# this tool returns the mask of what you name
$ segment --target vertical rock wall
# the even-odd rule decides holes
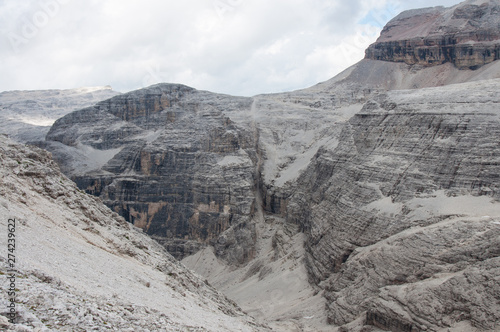
[[[467,1],[459,5],[449,8],[437,7],[420,10],[415,10],[402,13],[388,23],[384,28],[379,39],[366,50],[366,59],[400,62],[404,62],[411,65],[434,66],[449,62],[462,69],[468,68],[476,69],[484,65],[500,59],[500,34],[499,23],[500,3],[496,1],[488,1],[481,4],[475,4],[471,1]]]
[[[201,92],[184,86],[164,84],[130,93],[102,102],[95,106],[71,114],[57,121],[47,136],[49,146],[63,165],[68,154],[83,155],[73,168],[66,168],[79,187],[94,195],[101,197],[106,204],[125,218],[162,242],[179,259],[208,244],[216,245],[220,256],[236,263],[243,263],[252,257],[255,236],[250,221],[253,212],[255,179],[253,177],[256,159],[255,144],[252,133],[238,127],[222,114],[222,110],[250,108],[251,99],[224,96]],[[106,159],[98,169],[90,170],[85,163],[85,155],[94,158],[99,154]],[[112,155],[106,157],[106,150]]]

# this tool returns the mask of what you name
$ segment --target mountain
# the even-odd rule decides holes
[[[425,66],[434,66],[449,62],[458,68],[463,69],[468,68],[475,69],[500,59],[500,18],[498,14],[500,10],[500,1],[490,1],[478,0],[476,1],[466,1],[452,8],[437,7],[406,11],[402,13],[387,23],[377,41],[366,50],[366,58],[371,59],[406,63],[411,65],[418,64]]]
[[[62,168],[80,187],[101,198],[112,209],[166,245],[170,252],[180,258],[193,253],[209,243],[216,243],[221,233],[226,232],[225,242],[217,245],[219,255],[234,263],[242,263],[253,257],[255,230],[248,225],[255,210],[254,166],[258,159],[254,137],[257,131],[237,126],[222,110],[229,112],[238,112],[243,109],[250,111],[253,99],[226,96],[200,91],[182,85],[162,84],[121,95],[68,115],[58,120],[48,133],[46,146],[60,162]]]
[[[499,2],[470,0],[449,8],[435,8],[404,12],[388,23],[377,42],[368,48],[365,59],[328,81],[303,90],[247,98],[221,95],[176,84],[161,84],[120,95],[64,116],[53,124],[42,146],[51,151],[62,170],[84,190],[99,197],[106,205],[158,241],[181,262],[201,274],[261,322],[269,322],[273,330],[337,331],[495,331],[499,329],[500,213],[498,180],[500,147],[498,143],[500,66],[495,54],[498,43]]]
[[[108,87],[91,87],[74,89],[58,90],[10,91],[0,92],[0,132],[8,135],[13,139],[20,142],[37,141],[44,140],[45,136],[55,120],[71,112],[94,104],[99,101],[111,98],[119,93]]]
[[[498,183],[500,149],[496,141],[499,113],[497,91],[500,85],[499,79],[426,89],[391,91],[373,98],[344,125],[337,147],[323,146],[298,181],[295,191],[288,200],[287,221],[298,224],[306,235],[306,263],[311,281],[324,289],[328,302],[328,320],[335,325],[349,324],[363,315],[365,323],[393,331],[436,330],[465,324],[467,330],[496,330],[500,311],[497,287],[490,288],[498,279],[499,267],[500,211]],[[482,294],[477,297],[468,294]]]
[[[500,1],[465,1],[451,8],[435,7],[405,11],[387,23],[376,42],[365,51],[365,58],[330,81],[319,84],[320,89],[327,89],[332,86],[337,86],[340,80],[386,90],[425,88],[487,79],[500,78],[500,37]]]
[[[0,319],[1,331],[83,331],[107,329],[125,331],[151,331],[155,330],[182,331],[259,331],[268,330],[265,326],[257,325],[232,302],[212,287],[204,280],[190,272],[165,251],[163,247],[102,204],[99,199],[81,192],[76,185],[62,174],[48,153],[44,150],[15,143],[2,135],[0,139],[0,158],[2,162],[0,192],[1,225],[6,231],[0,240],[2,247],[7,250],[7,224],[14,225],[13,231],[15,242],[15,278],[11,278],[5,254],[1,256],[2,312]],[[5,311],[10,297],[7,292],[13,281],[15,287],[17,316],[14,324],[10,324],[5,317],[9,317]]]

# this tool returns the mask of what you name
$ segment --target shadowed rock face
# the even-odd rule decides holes
[[[416,64],[427,66],[434,66],[449,62],[462,69],[466,68],[475,69],[494,61],[500,59],[500,3],[496,0],[489,1],[466,1],[456,6],[449,8],[438,7],[404,12],[389,22],[384,28],[379,39],[366,50],[365,58],[369,59],[398,62],[404,62],[411,65]]]
[[[47,151],[11,141],[0,134],[0,176],[0,213],[3,217],[2,228],[6,229],[9,220],[9,229],[17,235],[22,234],[22,242],[18,241],[17,251],[13,251],[18,264],[14,273],[6,263],[6,258],[2,257],[0,267],[0,284],[3,289],[9,289],[13,279],[16,285],[16,314],[9,323],[3,311],[0,317],[0,330],[5,332],[24,331],[87,331],[108,329],[118,331],[270,331],[267,327],[258,325],[241,312],[237,306],[203,280],[189,271],[170,255],[160,245],[105,206],[98,198],[82,193],[71,180],[64,176]],[[13,247],[11,237],[4,236],[0,241],[1,247]],[[20,243],[29,250],[21,250]],[[8,298],[2,294],[2,302]]]
[[[234,230],[233,226],[247,223],[253,211],[254,197],[254,163],[256,155],[253,133],[238,128],[222,113],[222,109],[250,109],[252,99],[225,96],[202,92],[185,86],[164,84],[126,94],[100,103],[95,106],[71,114],[57,121],[47,136],[47,141],[56,157],[78,185],[89,193],[101,197],[107,205],[131,222],[159,240],[179,258],[198,250],[202,245],[215,244],[220,252],[220,256],[235,262],[243,262],[252,256],[254,235],[250,225]],[[93,169],[84,164],[86,159],[102,159],[100,167]],[[68,165],[68,160],[76,155],[75,167]],[[221,243],[217,242],[221,234],[227,234]]]
[[[422,331],[463,326],[491,331],[498,329],[500,296],[498,289],[500,234],[500,149],[498,79],[436,88],[376,92],[334,105],[331,96],[355,96],[342,83],[326,92],[317,87],[287,94],[260,96],[256,99],[222,96],[175,85],[160,85],[118,97],[64,117],[55,124],[48,136],[48,147],[82,188],[101,197],[105,203],[145,230],[179,258],[212,244],[216,256],[233,266],[251,261],[256,252],[266,252],[267,248],[257,245],[273,226],[271,217],[259,222],[259,204],[267,213],[279,214],[287,228],[304,232],[304,262],[311,284],[320,288],[325,296],[328,322],[351,332],[375,327],[393,331]],[[290,141],[318,148],[308,159],[285,144]],[[173,100],[155,112],[141,109],[145,95],[154,100],[146,104],[153,109],[164,99]],[[102,165],[90,171],[84,164],[89,156],[100,156]],[[245,116],[253,113],[254,127]],[[297,156],[286,163],[286,154]],[[76,154],[76,162],[64,158]],[[313,106],[321,100],[324,108]],[[295,173],[295,168],[303,165],[302,171]],[[134,115],[126,115],[129,107]],[[267,262],[260,262],[262,270]]]

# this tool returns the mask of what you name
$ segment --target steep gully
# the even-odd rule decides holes
[[[263,169],[266,157],[259,126],[259,97],[254,97],[250,109],[250,118],[248,123],[254,140],[255,158],[253,176],[253,191],[254,199],[251,220],[255,227],[255,252],[246,263],[238,266],[230,264],[221,264],[220,258],[215,256],[210,246],[182,260],[185,265],[207,278],[211,284],[235,301],[249,314],[260,322],[270,324],[275,331],[303,330],[305,325],[316,331],[325,331],[329,329],[326,325],[326,316],[324,299],[321,292],[309,283],[308,273],[303,262],[304,254],[304,236],[295,225],[287,222],[284,214],[273,211],[274,204],[266,203],[264,197],[271,197],[270,202],[275,200],[272,186],[266,186],[263,176]]]
[[[252,129],[254,142],[254,146],[256,153],[256,162],[254,174],[254,181],[255,191],[254,189],[255,200],[256,216],[259,223],[264,223],[264,218],[263,201],[261,192],[262,174],[262,168],[263,160],[262,153],[261,149],[259,145],[259,129],[255,119],[256,115],[257,100],[258,99],[254,98],[251,106],[250,113],[253,117],[252,125]]]

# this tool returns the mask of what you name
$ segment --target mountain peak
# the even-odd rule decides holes
[[[434,7],[405,11],[387,23],[376,42],[365,51],[365,58],[370,59],[432,66],[450,62],[460,69],[476,69],[484,65],[500,59],[500,0],[468,0],[450,8]]]

